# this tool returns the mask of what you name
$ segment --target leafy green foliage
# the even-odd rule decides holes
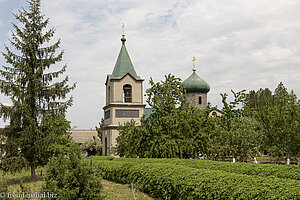
[[[118,127],[119,132],[119,136],[117,138],[117,153],[122,157],[124,156],[129,157],[133,157],[142,156],[149,145],[143,142],[147,141],[143,139],[146,137],[146,132],[141,131],[143,127],[139,126],[137,126],[136,121],[132,119],[131,121],[127,122],[122,126]]]
[[[50,160],[46,167],[46,174],[45,179],[46,183],[43,188],[43,192],[50,192],[54,194],[58,194],[58,198],[66,200],[81,199],[103,199],[103,195],[101,193],[102,188],[101,179],[101,174],[93,170],[91,166],[82,162],[81,155],[81,151],[79,145],[75,143],[70,140],[70,136],[63,136],[59,138],[61,140],[51,147],[54,153],[54,155]]]
[[[255,157],[256,154],[258,154],[260,145],[262,140],[262,133],[260,125],[258,122],[250,118],[246,117],[244,113],[242,104],[245,97],[245,91],[241,91],[236,93],[232,91],[234,97],[233,101],[228,103],[227,100],[228,94],[221,94],[222,98],[223,106],[223,116],[213,118],[214,125],[212,133],[210,136],[211,140],[209,151],[209,158],[218,158],[235,157],[239,156],[240,159],[244,159],[250,157]]]
[[[28,0],[29,10],[21,9],[18,13],[14,15],[21,25],[19,26],[13,23],[12,37],[10,43],[14,50],[6,46],[5,50],[2,54],[6,60],[7,66],[2,66],[0,73],[2,77],[0,81],[0,89],[1,93],[10,98],[12,103],[11,106],[0,103],[0,116],[5,120],[10,120],[9,126],[5,128],[3,134],[7,144],[3,146],[6,153],[1,163],[3,170],[7,170],[14,171],[19,170],[26,166],[30,165],[32,172],[32,179],[35,180],[35,168],[40,165],[43,165],[48,158],[44,156],[47,145],[53,142],[50,138],[49,133],[55,133],[57,128],[52,124],[54,126],[45,126],[46,122],[49,118],[58,117],[64,114],[67,108],[72,105],[72,98],[67,98],[67,94],[75,88],[75,84],[70,87],[67,83],[69,79],[67,75],[65,78],[60,77],[66,70],[66,64],[60,70],[50,72],[50,67],[62,61],[63,51],[56,54],[60,44],[60,40],[48,46],[47,46],[55,32],[54,28],[45,31],[50,19],[45,19],[40,10],[40,0]],[[60,78],[60,81],[54,82],[55,78]]]
[[[136,122],[132,120],[119,127],[119,133],[117,151],[120,156],[133,157],[155,157],[159,158],[163,157],[168,158],[195,158],[206,152],[208,136],[208,127],[209,120],[208,113],[192,107],[185,107],[185,102],[184,97],[185,91],[179,79],[170,74],[160,83],[154,83],[152,79],[150,79],[151,88],[146,91],[148,97],[147,102],[152,106],[155,111],[147,118],[141,118],[141,126],[137,126]]]
[[[262,125],[264,133],[264,150],[268,153],[279,156],[285,154],[289,158],[292,156],[296,156],[300,154],[300,102],[297,97],[292,90],[289,94],[287,90],[281,82],[275,90],[273,96],[268,89],[262,90],[261,88],[258,92],[250,91],[246,99],[246,103],[245,110],[256,120]]]
[[[103,144],[102,138],[103,130],[104,122],[104,118],[101,118],[101,121],[99,123],[99,127],[95,126],[97,127],[95,127],[97,132],[98,132],[98,137],[100,138],[100,142]]]
[[[291,179],[300,180],[300,166],[294,165],[289,165],[267,164],[256,164],[240,162],[236,163],[206,160],[194,159],[183,159],[173,158],[169,159],[165,158],[138,158],[140,159],[132,158],[116,158],[116,161],[120,162],[133,163],[165,163],[184,166],[192,168],[201,169],[206,169],[222,171],[232,173],[248,175],[255,175],[263,177],[271,177],[269,176],[285,179]],[[114,160],[107,157],[97,156],[93,156],[85,160],[85,162],[89,162],[89,159],[92,159],[94,164],[98,163],[98,160]]]
[[[133,163],[166,163],[170,164],[186,166],[191,168],[216,170],[221,171],[239,174],[252,175],[256,175],[264,177],[274,176],[275,177],[285,179],[291,179],[300,180],[300,166],[294,165],[288,165],[266,164],[256,164],[239,162],[237,163],[233,163],[207,160],[191,159],[180,159],[174,158],[170,159],[166,159],[156,158],[158,159],[141,158],[137,159],[133,158],[119,158],[115,161],[121,161]],[[97,163],[97,160],[109,160],[111,159],[106,159],[102,157],[92,157],[94,163]]]
[[[88,156],[97,155],[102,155],[102,145],[101,141],[97,138],[94,137],[93,139],[87,141],[82,144],[81,149],[87,152]]]
[[[185,90],[181,82],[180,78],[176,78],[174,75],[168,74],[170,75],[165,76],[165,81],[163,81],[155,83],[151,77],[149,81],[151,88],[147,89],[146,92],[147,99],[146,101],[155,111],[155,113],[158,113],[162,115],[168,115],[168,112],[172,112],[176,107],[183,107],[185,104],[184,93],[185,95]]]
[[[190,160],[176,159],[126,159],[100,160],[92,158],[95,166],[103,172],[104,178],[122,183],[134,183],[141,190],[161,199],[261,199],[262,195],[266,199],[297,199],[300,195],[299,180],[283,179],[271,176],[277,169],[282,170],[277,164],[267,172],[269,165],[263,169],[266,171],[260,174],[260,165],[240,163],[236,166],[237,163],[225,163],[213,161]],[[234,173],[235,170],[239,171],[243,167],[246,173],[248,167],[258,169],[249,171],[255,171],[256,175],[245,175],[241,173]],[[232,166],[232,173],[222,170],[223,165],[227,171]],[[299,172],[299,166],[293,166],[293,168]],[[214,170],[208,168],[213,167],[216,166]],[[285,168],[286,171],[291,168]]]
[[[154,111],[150,116],[142,118],[139,125],[133,119],[118,128],[120,134],[117,140],[117,152],[120,156],[131,157],[166,158],[198,158],[199,156],[211,159],[224,159],[233,158],[241,161],[245,161],[265,152],[272,152],[273,155],[282,155],[287,154],[287,157],[300,155],[299,110],[300,110],[299,101],[293,91],[289,94],[281,82],[273,94],[269,89],[261,89],[257,92],[251,91],[247,94],[243,91],[237,92],[231,91],[233,95],[233,101],[228,102],[228,94],[221,94],[223,106],[221,116],[208,117],[211,110],[209,104],[206,110],[202,111],[193,107],[187,107],[184,99],[185,91],[181,84],[179,79],[170,74],[165,76],[165,80],[157,83],[150,79],[151,88],[146,91],[148,104],[153,107]]]

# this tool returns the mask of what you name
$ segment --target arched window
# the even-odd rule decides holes
[[[131,103],[132,101],[132,86],[128,84],[127,84],[123,86],[123,102],[126,103]]]
[[[202,96],[199,96],[199,104],[202,104]]]

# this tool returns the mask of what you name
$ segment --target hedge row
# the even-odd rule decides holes
[[[181,165],[177,165],[169,163],[165,163],[153,162],[143,163],[139,161],[135,162],[115,159],[113,160],[93,160],[93,164],[103,173],[103,178],[122,183],[134,183],[139,189],[156,197],[163,199],[263,199],[300,199],[300,181],[296,180],[253,176],[231,173],[215,170],[193,168]]]
[[[128,161],[136,163],[168,163],[176,165],[180,165],[198,169],[206,169],[223,171],[232,173],[250,175],[256,175],[264,177],[274,176],[274,177],[300,180],[300,165],[288,165],[268,164],[264,164],[242,163],[234,163],[215,161],[206,160],[188,159],[158,159],[138,158],[140,159],[134,158],[118,158],[117,161],[124,161],[128,162]],[[111,158],[97,157],[93,157],[93,159],[113,159]]]

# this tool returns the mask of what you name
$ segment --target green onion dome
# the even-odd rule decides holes
[[[186,79],[186,80],[182,82],[183,85],[186,90],[187,93],[195,92],[199,92],[208,93],[210,91],[210,87],[208,83],[197,75],[195,71],[194,71],[191,76]]]

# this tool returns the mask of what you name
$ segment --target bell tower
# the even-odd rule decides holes
[[[105,85],[106,85],[106,104],[103,108],[104,112],[104,122],[102,139],[103,143],[103,156],[114,155],[113,151],[116,146],[116,139],[119,134],[117,127],[132,119],[133,119],[138,123],[140,123],[140,118],[144,115],[145,111],[145,104],[143,104],[143,83],[144,79],[137,75],[130,58],[125,45],[126,40],[124,32],[124,23],[123,26],[123,34],[121,39],[122,45],[115,65],[112,74],[108,74]]]

